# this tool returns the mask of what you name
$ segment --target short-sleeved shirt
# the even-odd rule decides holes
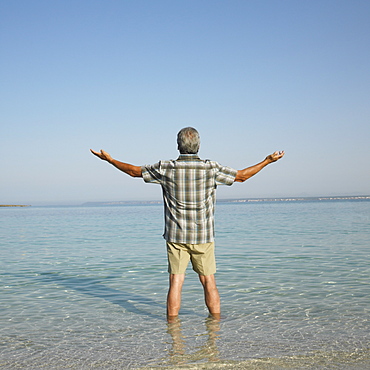
[[[236,176],[237,170],[229,167],[223,166],[216,162],[208,160],[201,160],[196,154],[181,154],[177,160],[160,161],[155,164],[142,166],[142,175],[145,182],[160,184],[163,192],[165,220],[165,228],[163,236],[167,241],[178,243],[200,244],[212,242],[214,239],[214,210],[216,190],[218,185],[233,185]]]

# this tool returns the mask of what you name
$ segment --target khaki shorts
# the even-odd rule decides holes
[[[215,274],[216,270],[215,253],[214,242],[202,244],[187,244],[167,242],[168,266],[168,272],[171,274],[184,274],[190,260],[191,260],[194,271],[201,275],[207,276]]]

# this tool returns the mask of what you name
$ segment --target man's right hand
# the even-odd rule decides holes
[[[102,160],[104,160],[110,163],[112,162],[112,158],[109,153],[108,153],[103,150],[102,150],[99,152],[93,151],[95,150],[90,149],[90,150],[92,153],[93,154]]]
[[[267,160],[272,163],[273,162],[275,162],[283,157],[285,153],[284,151],[277,151],[272,154],[266,157],[266,161]]]

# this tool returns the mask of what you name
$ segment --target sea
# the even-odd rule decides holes
[[[370,197],[345,198],[222,201],[216,204],[216,247],[217,269],[216,278],[222,302],[222,316],[219,321],[209,316],[204,303],[203,291],[197,275],[189,266],[186,274],[180,314],[177,320],[167,322],[165,305],[168,286],[167,260],[163,230],[163,205],[155,203],[42,207],[0,207],[0,368],[9,369],[310,369],[370,369]]]

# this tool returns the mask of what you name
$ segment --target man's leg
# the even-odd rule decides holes
[[[204,290],[205,303],[211,315],[215,317],[215,318],[219,318],[221,310],[220,305],[220,298],[216,284],[215,278],[214,275],[210,275],[206,276],[202,275],[199,275],[199,278],[203,286]]]
[[[169,288],[167,298],[167,317],[169,318],[177,316],[179,312],[181,304],[181,296],[183,284],[185,278],[185,274],[169,274]]]

